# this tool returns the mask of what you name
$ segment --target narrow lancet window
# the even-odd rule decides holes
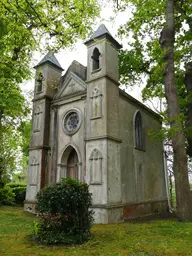
[[[95,48],[93,52],[92,61],[93,59],[93,66],[92,67],[93,71],[99,69],[100,67],[100,62],[99,57],[100,59],[100,53],[98,49],[99,48]]]
[[[142,121],[142,117],[140,112],[139,111],[136,113],[135,120],[135,144],[136,148],[144,149],[143,131]]]

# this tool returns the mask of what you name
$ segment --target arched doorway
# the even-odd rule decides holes
[[[67,178],[78,179],[78,157],[76,152],[75,149],[72,149],[68,157],[67,164]]]
[[[71,178],[79,180],[83,179],[82,178],[82,164],[80,151],[79,151],[77,146],[73,145],[67,145],[64,150],[62,154],[59,162],[57,165],[57,174],[56,181],[59,182],[60,182],[62,178]]]

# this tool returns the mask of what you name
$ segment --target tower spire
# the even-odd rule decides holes
[[[61,66],[59,62],[55,56],[53,52],[54,51],[49,51],[43,58],[34,68],[36,69],[40,66],[46,63],[49,63],[54,66],[58,68],[63,71],[64,70]]]
[[[83,44],[88,45],[91,43],[96,39],[100,39],[105,38],[109,40],[107,41],[110,41],[117,49],[121,49],[122,47],[122,45],[118,43],[118,41],[113,37],[104,24],[101,24],[91,37]]]

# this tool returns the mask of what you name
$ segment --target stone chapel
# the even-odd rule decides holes
[[[162,141],[152,141],[148,133],[151,129],[157,131],[161,128],[161,119],[159,115],[148,108],[136,99],[132,97],[119,88],[118,75],[118,52],[121,46],[112,36],[104,25],[100,25],[94,34],[84,43],[87,47],[87,68],[76,61],[72,62],[67,71],[62,75],[63,70],[53,53],[49,52],[35,67],[36,73],[33,106],[31,139],[29,151],[29,163],[27,193],[23,208],[27,211],[35,211],[36,197],[37,192],[46,185],[60,181],[62,177],[70,177],[88,183],[92,194],[95,223],[112,223],[149,214],[166,212],[168,208],[168,201],[167,184]]]

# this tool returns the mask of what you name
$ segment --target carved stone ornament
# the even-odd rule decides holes
[[[64,116],[63,119],[63,129],[66,134],[71,135],[75,134],[78,130],[80,128],[81,122],[82,121],[81,118],[81,114],[80,110],[76,109],[72,109],[68,111],[67,111]]]
[[[101,152],[97,149],[95,148],[92,152],[90,158],[89,157],[90,163],[90,184],[93,185],[102,185],[102,160],[103,158]]]

